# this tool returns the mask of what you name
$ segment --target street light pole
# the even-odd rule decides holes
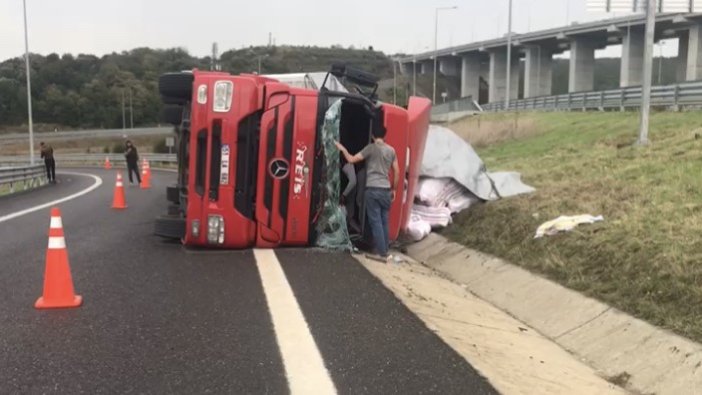
[[[415,96],[416,96],[416,69],[417,65],[416,60],[416,54],[415,57],[413,60],[413,90],[412,95]]]
[[[27,87],[28,122],[29,136],[29,144],[30,148],[29,152],[30,160],[30,164],[34,165],[35,162],[34,158],[33,123],[32,109],[31,88],[30,63],[28,45],[27,13],[26,12],[26,0],[23,0],[24,22],[25,48],[26,83]]]
[[[642,98],[639,135],[637,145],[648,145],[649,118],[651,89],[654,38],[655,28],[656,0],[648,0],[647,5],[647,15],[645,37],[645,46],[643,71]]]
[[[397,77],[396,66],[397,62],[394,58],[393,61],[393,104],[396,105],[397,103]]]
[[[125,101],[124,88],[121,89],[121,90],[122,118],[122,129],[124,130],[126,127],[125,108]]]
[[[457,6],[450,7],[437,7],[435,10],[435,24],[434,57],[433,80],[433,84],[432,103],[436,103],[436,91],[437,75],[438,53],[438,19],[439,11],[444,10],[448,10],[457,9]]]
[[[133,116],[133,110],[132,91],[130,86],[129,91],[129,98],[130,116],[130,129],[133,129],[134,127]]]
[[[512,39],[512,0],[509,0],[508,21],[507,46],[507,55],[506,78],[505,107],[505,111],[509,109],[510,102],[511,86],[511,61]]]

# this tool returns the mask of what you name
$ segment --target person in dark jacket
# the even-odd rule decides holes
[[[138,164],[139,157],[138,156],[137,149],[130,140],[127,140],[126,143],[125,155],[126,159],[128,174],[130,184],[134,184],[133,183],[132,171],[136,174],[137,183],[141,185],[141,179]]]
[[[49,183],[56,184],[55,173],[55,162],[53,154],[53,149],[50,145],[43,143],[45,142],[40,142],[40,148],[41,158],[43,158],[47,173],[47,178]]]

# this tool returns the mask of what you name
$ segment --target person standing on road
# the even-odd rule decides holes
[[[138,153],[136,148],[130,140],[126,140],[126,146],[125,155],[127,166],[128,175],[130,184],[132,185],[134,184],[132,174],[133,171],[136,175],[137,182],[140,186],[141,182],[141,178],[138,166],[138,159],[139,161]]]
[[[47,173],[47,178],[49,183],[56,184],[55,173],[55,160],[53,154],[53,149],[50,145],[43,143],[45,142],[40,142],[40,148],[41,158],[44,159],[44,162]]]
[[[390,259],[389,250],[389,212],[391,204],[394,200],[399,179],[399,167],[395,150],[384,141],[385,129],[373,130],[373,142],[369,144],[359,153],[351,155],[341,143],[336,142],[337,147],[349,163],[354,164],[365,160],[366,174],[365,201],[367,214],[374,242],[376,253],[386,260]],[[394,179],[391,185],[389,178],[389,171],[392,166]]]

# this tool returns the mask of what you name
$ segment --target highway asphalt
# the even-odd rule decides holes
[[[285,358],[279,349],[274,326],[253,251],[194,251],[152,236],[153,218],[166,208],[165,185],[176,176],[172,173],[154,172],[152,190],[126,187],[128,209],[122,212],[110,210],[115,172],[85,168],[79,171],[100,176],[104,184],[88,194],[60,204],[75,289],[84,299],[83,307],[68,310],[36,311],[32,304],[41,295],[49,216],[49,207],[0,223],[0,393],[179,393],[283,394],[291,392],[285,369]],[[337,392],[344,394],[491,394],[496,392],[469,364],[429,330],[369,272],[350,256],[308,249],[282,249],[275,253]],[[27,194],[0,198],[0,216],[70,195],[93,184],[93,178],[76,175],[58,175],[59,183]]]

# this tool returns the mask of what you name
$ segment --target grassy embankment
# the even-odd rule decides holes
[[[482,205],[459,215],[454,224],[444,232],[447,236],[470,247],[505,258],[528,269],[542,274],[568,287],[599,299],[633,315],[698,341],[702,341],[702,185],[702,128],[702,112],[654,113],[651,123],[651,145],[644,148],[632,148],[637,133],[638,115],[634,113],[566,113],[498,114],[469,119],[452,125],[453,129],[474,144],[490,170],[520,170],[525,181],[537,188],[537,193]],[[557,216],[584,214],[604,215],[606,221],[593,225],[584,225],[571,232],[536,240],[532,238],[538,225]]]

